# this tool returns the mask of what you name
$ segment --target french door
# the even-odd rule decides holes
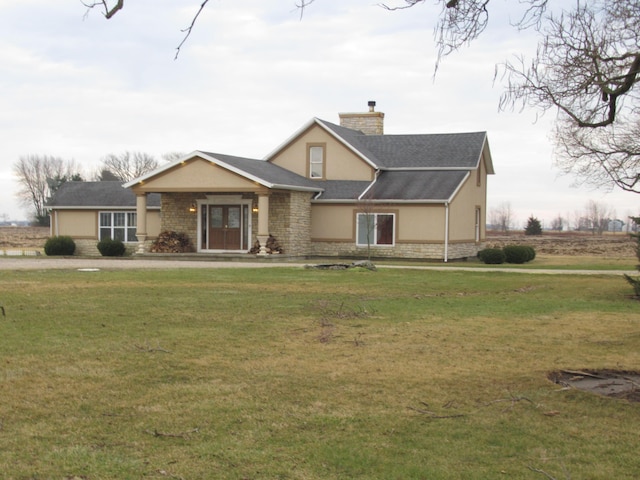
[[[229,251],[248,250],[248,205],[201,205],[201,248],[204,250],[225,250]]]

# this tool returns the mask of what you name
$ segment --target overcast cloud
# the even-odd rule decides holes
[[[368,100],[377,100],[377,110],[385,113],[385,133],[436,133],[487,130],[496,173],[489,181],[489,209],[509,201],[521,226],[531,213],[547,223],[558,214],[572,216],[592,199],[610,205],[620,217],[639,213],[636,194],[572,188],[572,177],[561,177],[553,166],[552,149],[548,136],[553,118],[549,115],[536,122],[536,111],[498,112],[501,83],[493,83],[495,64],[517,53],[534,51],[535,45],[531,34],[517,33],[498,21],[507,11],[491,17],[496,20],[480,41],[445,60],[434,80],[435,49],[432,29],[438,9],[430,3],[391,13],[369,2],[358,0],[316,0],[301,17],[292,0],[218,0],[209,2],[176,61],[175,50],[201,2],[194,0],[141,0],[125,3],[125,9],[107,22],[97,9],[87,14],[79,0],[0,0],[0,214],[16,220],[26,218],[28,210],[18,205],[12,167],[21,155],[53,155],[79,162],[90,176],[105,154],[139,150],[159,157],[167,152],[190,152],[197,149],[262,159],[313,116],[338,124],[338,112],[366,111]]]

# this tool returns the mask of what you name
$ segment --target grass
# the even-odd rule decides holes
[[[331,271],[279,268],[92,272],[60,271],[3,272],[0,282],[0,301],[7,313],[0,320],[0,390],[0,470],[7,479],[215,478],[224,479],[464,479],[635,478],[639,470],[637,426],[640,421],[640,404],[563,389],[545,379],[548,371],[559,369],[615,368],[633,370],[640,368],[640,309],[625,281],[618,277],[422,271],[400,269]]]

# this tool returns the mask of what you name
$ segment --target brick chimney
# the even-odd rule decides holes
[[[362,131],[365,135],[383,135],[384,131],[384,113],[375,111],[376,101],[369,101],[368,103],[369,111],[361,113],[339,113],[340,125],[343,127]]]

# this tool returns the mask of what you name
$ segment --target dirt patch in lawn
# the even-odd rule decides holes
[[[548,378],[555,383],[567,388],[574,388],[599,395],[616,398],[620,398],[635,402],[640,402],[640,372],[608,370],[562,370],[549,373]]]

